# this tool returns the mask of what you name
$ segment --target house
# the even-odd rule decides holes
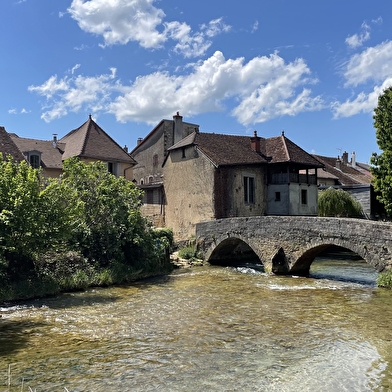
[[[173,120],[164,119],[144,138],[138,139],[137,146],[129,153],[133,158],[137,162],[133,169],[133,177],[136,184],[145,191],[144,198],[144,204],[142,208],[142,213],[150,218],[155,225],[159,227],[165,226],[165,197],[164,193],[162,164],[168,153],[168,149],[175,144],[194,131],[199,129],[199,125],[185,122],[178,112],[173,116]]]
[[[73,130],[60,139],[54,134],[52,140],[40,140],[20,137],[13,133],[9,133],[8,137],[17,148],[17,152],[14,152],[13,156],[21,156],[29,162],[33,167],[37,168],[41,167],[44,176],[51,177],[58,177],[62,172],[62,162],[69,157],[77,156],[83,161],[87,162],[98,161],[102,161],[107,163],[109,171],[117,176],[123,176],[129,180],[133,180],[133,167],[136,163],[131,157],[125,148],[120,147],[90,116],[87,121],[77,128]]]
[[[345,150],[341,157],[329,157],[317,155],[312,155],[318,160],[324,164],[324,170],[317,169],[317,174],[319,189],[322,190],[332,187],[338,189],[342,189],[346,191],[361,204],[364,213],[367,218],[374,219],[383,216],[385,212],[383,205],[376,199],[376,195],[372,183],[372,175],[368,164],[357,162],[355,152],[352,153],[350,161],[348,158],[348,154]]]
[[[178,137],[166,138],[161,123],[130,153],[137,162],[134,173],[139,186],[147,190],[159,190],[159,198],[154,198],[154,193],[145,199],[145,214],[155,222],[159,220],[166,226],[172,228],[176,240],[185,240],[195,234],[195,224],[199,221],[240,216],[279,215],[317,215],[317,181],[315,170],[323,167],[323,164],[292,142],[284,135],[266,139],[258,136],[256,132],[251,136],[238,136],[199,132],[199,126],[182,123],[182,117],[177,114],[167,132]],[[140,158],[141,148],[145,142],[146,163]]]
[[[278,137],[266,139],[259,137],[255,131],[254,137],[203,133],[196,131],[170,148],[163,166],[164,188],[166,199],[166,225],[173,228],[176,239],[185,239],[194,234],[195,224],[200,221],[232,217],[270,215],[317,215],[317,197],[318,193],[316,175],[308,173],[312,169],[321,168],[322,164],[292,142],[283,134]],[[299,174],[302,169],[305,174]]]

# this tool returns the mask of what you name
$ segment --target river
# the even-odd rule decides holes
[[[247,267],[199,267],[177,270],[168,276],[148,280],[128,286],[89,290],[85,292],[64,294],[57,297],[26,302],[17,306],[3,306],[0,310],[0,391],[59,391],[275,391],[279,392],[312,391],[392,391],[392,291],[375,287],[376,273],[362,261],[321,259],[313,263],[309,278],[272,276]]]

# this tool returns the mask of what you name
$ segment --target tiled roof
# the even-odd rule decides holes
[[[310,154],[305,151],[282,134],[281,136],[266,139],[266,154],[271,157],[271,163],[286,163],[288,162],[306,165],[306,166],[319,167],[323,167],[323,163],[318,160]]]
[[[63,160],[70,157],[75,156],[87,158],[91,158],[105,161],[124,162],[135,163],[134,159],[120,146],[100,127],[92,120],[90,115],[89,119],[77,129],[73,130],[59,140],[65,144],[65,150],[63,156]]]
[[[366,165],[358,164],[354,167],[349,164],[345,164],[341,162],[339,170],[336,165],[337,158],[331,157],[327,157],[316,155],[312,155],[324,164],[327,172],[336,177],[342,185],[351,185],[366,184],[370,184],[372,180],[372,176],[370,172],[366,169]]]
[[[194,132],[169,148],[169,151],[191,145],[195,145],[217,165],[252,164],[267,163],[286,163],[290,162],[312,167],[323,167],[322,163],[299,147],[284,136],[276,137],[267,139],[259,137],[260,143],[260,151],[259,153],[252,149],[251,144],[251,137],[247,136],[239,136],[209,133],[200,133]]]
[[[25,158],[12,139],[10,135],[5,129],[4,127],[0,127],[0,152],[2,153],[3,157],[4,158],[5,158],[10,155],[18,162],[25,160]]]
[[[204,153],[214,164],[218,165],[251,164],[266,163],[267,161],[265,157],[251,149],[250,137],[244,136],[238,136],[209,133],[203,133],[193,132],[170,148],[168,149],[171,150],[181,148],[190,145],[197,145],[198,149]]]
[[[65,144],[61,143],[53,144],[53,141],[31,139],[29,138],[22,138],[14,134],[9,135],[19,149],[23,154],[32,151],[37,151],[41,153],[41,163],[44,168],[53,169],[62,169],[62,152]]]

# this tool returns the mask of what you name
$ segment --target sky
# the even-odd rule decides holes
[[[255,130],[260,137],[275,137],[284,132],[287,137],[309,153],[333,157],[355,152],[357,161],[367,163],[373,152],[379,152],[372,117],[379,95],[392,84],[392,0],[386,0],[245,0],[241,1],[115,0],[0,0],[0,125],[22,137],[50,140],[55,133],[60,138],[86,121],[89,115],[118,143],[132,150],[136,146],[138,138],[143,138],[163,119],[171,119],[178,111],[185,121],[200,125],[200,131],[252,136]]]

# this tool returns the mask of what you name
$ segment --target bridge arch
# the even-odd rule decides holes
[[[278,274],[307,274],[311,264],[316,256],[330,245],[336,245],[351,250],[360,256],[378,272],[388,269],[392,269],[392,227],[390,223],[344,218],[333,218],[286,216],[261,216],[258,217],[229,218],[200,223],[196,225],[196,233],[198,240],[199,250],[205,254],[207,261],[218,254],[230,256],[230,250],[234,250],[239,243],[246,243],[261,261],[266,271]]]

